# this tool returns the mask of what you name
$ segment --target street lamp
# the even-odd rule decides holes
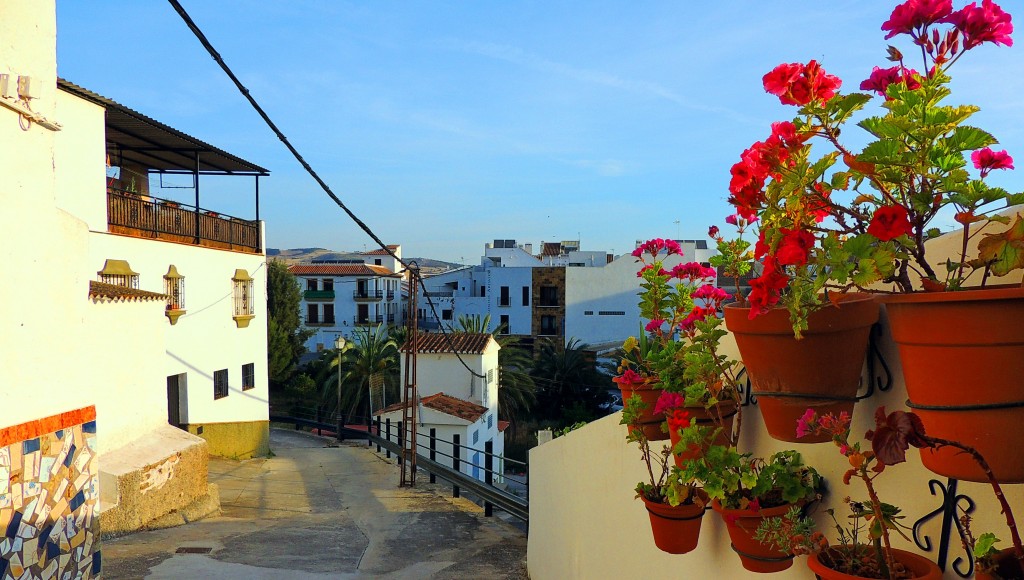
[[[335,340],[335,347],[338,353],[338,359],[337,364],[338,368],[337,381],[337,408],[336,412],[337,432],[337,437],[338,441],[342,440],[343,417],[341,408],[342,400],[342,353],[347,341],[340,333]]]

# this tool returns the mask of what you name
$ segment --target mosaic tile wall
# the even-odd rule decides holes
[[[98,468],[96,462],[96,438],[95,407],[89,407],[0,430],[0,580],[96,578],[100,576],[101,566],[98,508]]]

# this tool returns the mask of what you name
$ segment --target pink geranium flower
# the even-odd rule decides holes
[[[921,86],[920,82],[914,77],[919,74],[915,70],[897,66],[885,69],[875,66],[869,78],[862,82],[860,86],[860,90],[871,90],[884,97],[888,100],[889,98],[886,93],[887,88],[894,83],[904,83],[908,89],[913,90],[919,89]]]
[[[681,393],[674,392],[663,390],[659,396],[653,411],[655,415],[669,414],[675,409],[685,406],[685,399]]]
[[[979,169],[983,178],[991,171],[997,169],[1014,169],[1013,160],[1005,150],[997,152],[986,146],[985,148],[974,151],[971,156],[975,168]]]
[[[883,31],[889,31],[884,39],[889,39],[898,34],[913,34],[916,29],[924,27],[948,17],[952,12],[952,0],[908,0],[894,9],[889,19],[881,27]]]
[[[979,8],[976,2],[972,2],[960,10],[947,16],[943,21],[953,24],[964,37],[964,49],[968,50],[986,42],[990,42],[1012,47],[1013,43],[1011,36],[1013,29],[1011,16],[991,0],[984,0]]]

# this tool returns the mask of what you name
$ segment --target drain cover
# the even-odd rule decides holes
[[[212,548],[208,547],[179,547],[175,553],[182,554],[208,554],[212,552]]]

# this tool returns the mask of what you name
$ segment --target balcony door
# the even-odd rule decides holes
[[[168,424],[182,429],[181,411],[183,406],[187,404],[186,400],[187,388],[187,374],[183,373],[182,374],[167,376],[167,396]]]

